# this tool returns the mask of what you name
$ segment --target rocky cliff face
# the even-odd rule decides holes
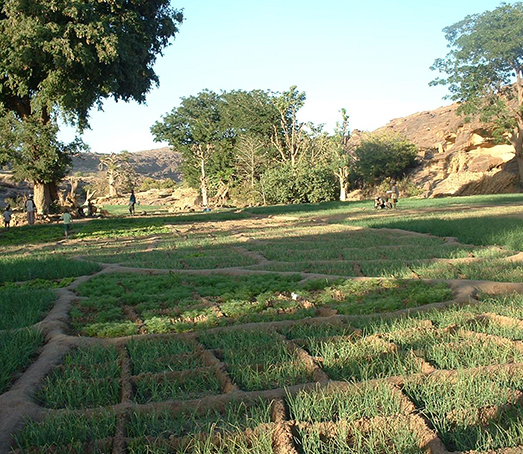
[[[513,146],[504,144],[496,144],[491,134],[492,126],[478,122],[467,123],[456,112],[458,105],[454,104],[434,110],[414,114],[406,117],[393,120],[376,131],[390,131],[404,135],[420,148],[420,166],[410,175],[413,183],[422,188],[426,197],[439,197],[449,195],[465,195],[516,192],[520,189],[517,165]]]

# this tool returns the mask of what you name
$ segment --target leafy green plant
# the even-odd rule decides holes
[[[166,375],[146,376],[136,380],[135,385],[136,390],[134,400],[138,403],[158,402],[168,400],[184,400],[193,399],[209,395],[221,393],[220,383],[214,374],[212,370],[194,372],[189,375],[182,376]]]
[[[45,378],[43,386],[38,392],[36,398],[44,405],[51,408],[59,408],[78,409],[117,404],[120,400],[120,384],[119,379],[121,373],[116,349],[107,347],[91,347],[84,349],[75,349],[64,357],[63,366],[54,369],[52,373]]]
[[[101,440],[105,438],[114,436],[116,425],[116,415],[106,411],[102,411],[92,415],[69,413],[60,413],[50,414],[41,421],[37,422],[30,420],[26,420],[22,430],[14,435],[15,445],[24,452],[36,452],[37,449],[42,450],[47,449],[51,446],[58,447],[62,446],[66,448],[72,442],[80,448],[84,447],[80,445],[89,441],[94,441]]]
[[[204,362],[199,352],[194,351],[194,345],[183,340],[177,339],[152,339],[150,340],[133,340],[127,343],[127,347],[133,364],[133,372],[136,376],[141,373],[156,373],[164,371],[176,371],[190,369],[204,366]]]
[[[343,420],[348,421],[353,421],[364,418],[370,418],[378,416],[390,416],[405,413],[405,400],[399,391],[388,384],[382,382],[374,384],[358,384],[342,390],[326,389],[319,389],[312,392],[302,391],[294,396],[288,394],[287,401],[291,419],[303,422],[322,422]]]
[[[0,332],[0,363],[3,365],[0,368],[0,394],[6,391],[11,383],[14,377],[30,364],[38,349],[44,343],[44,337],[40,331],[33,329],[22,329],[14,332]]]
[[[49,311],[56,298],[55,294],[49,290],[42,290],[22,289],[9,287],[0,288],[0,301],[2,301],[0,308],[0,330],[25,327],[29,326],[41,320],[45,314]]]

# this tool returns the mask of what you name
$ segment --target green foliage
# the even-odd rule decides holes
[[[517,2],[513,4],[502,3],[497,9],[480,14],[470,15],[443,30],[450,50],[446,57],[437,59],[431,68],[445,74],[446,78],[436,78],[431,84],[448,86],[450,93],[449,98],[462,103],[458,112],[468,116],[478,117],[483,121],[493,121],[495,125],[494,133],[498,140],[507,141],[507,134],[519,157],[523,155],[522,145],[523,129],[522,103],[521,92],[523,85],[523,3]],[[520,167],[520,175],[523,176],[523,168]]]
[[[26,117],[36,106],[44,119],[58,107],[70,121],[76,120],[82,127],[87,124],[89,109],[103,98],[112,96],[117,100],[144,102],[146,93],[159,81],[152,68],[157,56],[177,32],[177,26],[183,19],[182,13],[172,8],[168,0],[150,0],[147,4],[109,1],[86,2],[72,3],[66,0],[57,0],[51,4],[45,0],[30,2],[14,2],[5,4],[0,21],[0,69],[2,90],[0,94],[0,102],[9,110],[15,111],[19,117]]]
[[[41,320],[42,317],[51,307],[56,298],[53,292],[49,290],[32,290],[13,287],[8,287],[4,288],[0,287],[0,300],[2,303],[0,306],[0,330],[24,327],[29,326]]]
[[[0,116],[0,163],[9,162],[12,166],[14,177],[19,180],[28,180],[43,183],[51,183],[61,180],[67,173],[71,166],[71,157],[85,147],[79,138],[68,144],[59,141],[56,137],[58,130],[57,123],[50,121],[45,122],[37,115],[27,116],[22,120],[12,112]]]
[[[337,183],[332,172],[328,169],[323,167],[315,167],[306,165],[294,167],[289,163],[268,169],[262,176],[261,184],[267,202],[273,204],[281,203],[285,204],[306,203],[315,203],[328,201],[336,199],[337,189]]]
[[[367,184],[375,184],[384,178],[391,177],[397,178],[403,175],[407,169],[414,165],[417,152],[417,147],[405,138],[397,134],[369,133],[363,137],[362,141],[355,151],[355,172],[357,177],[361,178]]]
[[[0,363],[2,366],[0,369],[0,394],[6,391],[12,380],[15,374],[20,372],[29,365],[38,348],[43,344],[44,339],[42,334],[38,331],[34,329],[23,329],[15,332],[0,332]]]
[[[160,180],[148,177],[143,180],[138,188],[138,191],[143,191],[143,192],[147,191],[151,189],[170,190],[176,189],[178,186],[177,182],[169,178]]]
[[[0,283],[6,282],[23,281],[27,281],[37,279],[57,279],[65,277],[75,277],[96,272],[100,269],[100,266],[94,263],[72,260],[68,258],[44,255],[25,256],[6,256],[0,258]]]
[[[103,411],[99,413],[89,415],[68,413],[64,414],[51,414],[39,422],[26,419],[23,429],[15,435],[15,444],[23,452],[36,452],[36,448],[40,451],[48,450],[49,446],[53,446],[53,452],[65,452],[67,445],[72,444],[71,449],[66,452],[74,452],[73,446],[79,448],[77,452],[84,452],[80,443],[93,442],[93,452],[100,452],[96,450],[102,443],[97,441],[114,436],[116,425],[116,414]],[[59,447],[65,448],[61,451]]]

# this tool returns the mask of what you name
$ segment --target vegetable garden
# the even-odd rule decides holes
[[[515,228],[508,244],[462,244],[458,221],[453,238],[387,227],[408,218],[421,221],[435,213],[421,210],[368,213],[357,203],[336,207],[319,205],[315,211],[270,214],[253,211],[243,216],[194,217],[185,223],[173,217],[133,219],[128,232],[78,227],[76,239],[54,242],[50,226],[38,226],[31,255],[15,241],[0,237],[2,280],[1,288],[0,453],[294,453],[387,453],[508,452],[523,448],[523,259],[516,246],[523,240],[523,227]],[[473,198],[468,202],[486,216],[493,216],[500,208]],[[439,216],[457,221],[464,212],[443,207]],[[503,215],[511,226],[518,211],[502,204]],[[145,223],[156,231],[138,233]],[[379,229],[358,224],[379,224]]]

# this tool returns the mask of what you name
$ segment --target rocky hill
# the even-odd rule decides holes
[[[504,144],[496,144],[491,133],[492,129],[491,125],[478,122],[466,122],[456,112],[458,105],[454,104],[429,111],[418,113],[402,118],[395,119],[376,131],[390,131],[404,135],[420,148],[420,165],[411,175],[412,182],[423,189],[425,197],[439,197],[449,195],[465,195],[516,192],[520,190],[517,164],[513,146]]]
[[[168,147],[164,147],[156,149],[130,153],[130,162],[133,168],[139,175],[156,179],[164,179],[169,178],[177,181],[181,181],[181,173],[179,168],[182,160],[181,154]],[[83,153],[73,159],[73,166],[72,173],[80,173],[85,175],[96,174],[99,170],[100,159],[105,155],[98,153]]]

